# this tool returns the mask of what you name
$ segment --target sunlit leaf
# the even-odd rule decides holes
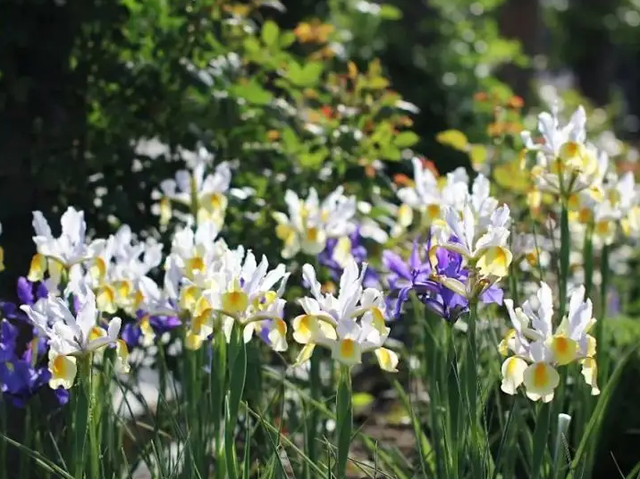
[[[494,179],[500,187],[519,193],[525,193],[529,191],[530,187],[530,179],[528,171],[521,168],[518,159],[497,165],[494,170]]]
[[[265,45],[270,46],[275,45],[278,41],[280,31],[278,25],[274,22],[269,20],[262,26],[261,37]]]
[[[437,134],[435,139],[440,143],[453,148],[461,151],[465,151],[469,145],[468,140],[465,134],[458,130],[450,129],[452,130],[446,130]]]
[[[260,52],[261,48],[261,46],[258,40],[254,37],[247,37],[244,41],[243,45],[246,51],[254,54]]]
[[[482,167],[486,161],[488,157],[488,153],[487,149],[484,145],[480,145],[476,144],[477,145],[472,145],[470,149],[469,154],[473,168],[477,171]]]
[[[282,33],[279,38],[279,46],[284,49],[285,48],[289,47],[291,45],[295,42],[296,38],[295,34],[291,31],[287,31]]]
[[[363,408],[368,406],[374,402],[375,398],[371,394],[364,392],[360,393],[353,393],[352,400],[354,408]]]
[[[395,136],[393,142],[396,147],[401,149],[404,148],[409,148],[415,145],[419,140],[419,136],[415,133],[411,131],[402,132]]]
[[[392,5],[388,4],[380,5],[380,10],[378,14],[380,18],[388,20],[398,20],[402,18],[402,11],[398,8]]]
[[[297,62],[291,62],[289,65],[289,71],[287,77],[295,86],[306,87],[315,85],[318,81],[323,70],[324,66],[321,62],[310,62],[301,67]]]

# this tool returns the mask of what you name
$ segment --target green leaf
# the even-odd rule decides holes
[[[300,150],[300,141],[295,131],[291,128],[287,128],[282,131],[282,141],[285,148],[285,153],[294,153]]]
[[[273,98],[273,94],[265,89],[254,79],[245,84],[235,85],[231,88],[232,93],[237,97],[245,99],[247,102],[258,105],[267,105]]]
[[[253,54],[258,53],[260,52],[261,48],[259,41],[254,37],[248,37],[244,40],[243,45],[246,51]]]
[[[389,80],[383,77],[375,77],[365,82],[365,87],[372,90],[380,90],[388,87],[389,85]]]
[[[465,151],[469,144],[466,135],[460,131],[451,129],[438,133],[435,139],[440,143],[461,151]]]
[[[324,66],[321,62],[310,62],[303,66],[302,68],[297,62],[293,61],[289,64],[289,70],[287,76],[290,81],[295,85],[299,87],[307,87],[314,86],[318,81],[323,70]]]
[[[328,153],[326,149],[322,149],[315,152],[310,152],[304,153],[299,156],[300,164],[304,167],[311,169],[316,169],[320,167],[326,158]]]
[[[402,11],[398,8],[392,5],[388,4],[380,5],[379,17],[386,20],[398,20],[402,18]]]
[[[261,37],[264,44],[270,47],[277,44],[280,33],[279,26],[274,22],[269,20],[262,26]]]
[[[352,399],[353,404],[354,408],[361,408],[365,407],[369,405],[373,402],[375,398],[371,394],[362,392],[364,393],[354,393]]]
[[[411,147],[416,144],[419,140],[419,136],[415,133],[410,131],[405,131],[395,136],[393,142],[396,147],[402,149]]]
[[[386,146],[381,146],[380,150],[380,154],[384,159],[392,161],[399,161],[401,158],[401,152],[398,148],[393,145],[384,145]]]
[[[577,479],[578,475],[574,475],[574,471],[577,471],[582,461],[585,454],[588,453],[594,439],[600,437],[607,409],[610,404],[613,393],[618,385],[621,376],[628,362],[639,346],[635,346],[624,355],[617,365],[601,393],[585,429],[581,440],[573,459],[569,474],[567,476],[568,479]]]
[[[284,49],[290,46],[296,41],[296,37],[294,33],[292,31],[288,31],[282,33],[279,38],[279,44],[280,48]]]
[[[531,479],[537,479],[540,475],[542,470],[545,454],[548,454],[548,443],[550,427],[551,413],[551,406],[548,404],[542,404],[537,408],[536,423],[533,438],[533,453]]]
[[[476,144],[471,146],[469,154],[473,168],[477,171],[482,167],[486,161],[488,157],[488,153],[487,148],[483,145]]]

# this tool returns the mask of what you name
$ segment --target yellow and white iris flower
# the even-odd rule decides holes
[[[352,366],[361,363],[362,353],[374,352],[382,369],[391,372],[397,372],[398,357],[396,353],[383,347],[391,329],[385,325],[385,304],[382,292],[374,288],[363,289],[362,285],[366,264],[360,272],[355,261],[351,261],[344,270],[340,280],[340,289],[337,297],[330,293],[323,294],[314,269],[310,264],[303,265],[303,277],[313,296],[298,300],[305,313],[298,316],[293,321],[293,339],[304,346],[297,359],[299,365],[311,357],[316,346],[325,347],[331,351],[333,359],[347,366]]]
[[[213,222],[207,221],[199,224],[195,231],[190,227],[183,228],[176,232],[173,238],[171,248],[171,255],[176,258],[184,276],[189,280],[195,282],[201,281],[207,274],[207,268],[211,266],[216,259],[227,250],[226,243],[222,240],[217,239],[219,230]]]
[[[220,230],[223,226],[228,202],[228,196],[231,179],[231,169],[229,163],[223,162],[217,165],[213,173],[206,175],[206,170],[211,160],[209,156],[203,154],[197,156],[190,164],[188,170],[179,170],[173,179],[166,179],[160,183],[160,194],[155,193],[155,197],[160,199],[159,210],[161,224],[166,224],[177,212],[173,210],[172,203],[182,204],[194,214],[193,207],[197,208],[197,222],[212,221]]]
[[[401,202],[398,212],[397,223],[400,228],[405,229],[413,222],[414,211],[421,215],[422,221],[425,225],[430,225],[436,220],[441,218],[444,205],[456,207],[467,192],[469,179],[464,168],[459,168],[450,173],[445,177],[437,178],[431,170],[423,165],[419,158],[413,158],[413,185],[400,188],[396,193]]]
[[[509,248],[508,243],[510,232],[508,228],[510,221],[510,210],[506,204],[494,210],[490,215],[487,227],[482,227],[478,220],[479,216],[474,213],[471,204],[466,204],[461,213],[450,207],[445,208],[444,221],[437,224],[433,230],[436,243],[432,248],[442,247],[461,254],[470,265],[478,270],[480,275],[477,279],[489,279],[493,282],[507,276],[512,259],[512,254]],[[457,241],[451,240],[452,235],[456,237]],[[474,289],[473,284],[470,289]]]
[[[287,328],[283,318],[286,301],[282,297],[289,275],[282,264],[269,271],[269,263],[264,255],[259,265],[251,251],[245,252],[244,248],[240,247],[235,250],[227,250],[210,278],[209,287],[193,298],[192,320],[186,339],[186,347],[190,349],[199,349],[206,338],[213,332],[215,319],[220,318],[224,334],[229,342],[234,325],[242,328],[244,341],[248,343],[256,332],[263,333],[273,350],[282,351],[287,349],[286,334]],[[272,289],[280,282],[278,290]]]
[[[310,189],[309,194],[306,200],[299,198],[297,194],[290,190],[286,191],[285,198],[289,213],[275,212],[273,216],[277,223],[276,234],[283,242],[282,257],[286,259],[292,258],[301,251],[306,254],[316,255],[323,251],[328,238],[339,238],[349,235],[355,228],[353,220],[357,210],[355,197],[346,197],[341,186],[328,196],[324,201],[320,202],[317,192],[314,188]]]
[[[105,239],[99,239],[87,244],[86,231],[86,225],[83,212],[69,206],[61,218],[61,233],[60,237],[54,237],[47,221],[39,210],[33,212],[33,225],[35,233],[33,239],[38,252],[32,257],[28,278],[31,282],[43,281],[47,272],[49,273],[49,279],[47,285],[49,291],[57,290],[63,271],[67,272],[71,268],[99,255],[105,245]]]
[[[97,308],[95,295],[87,286],[76,316],[71,312],[63,299],[52,295],[41,299],[33,306],[26,305],[20,306],[35,326],[48,338],[50,344],[49,359],[49,369],[51,373],[50,387],[55,389],[61,387],[68,389],[72,387],[77,373],[77,358],[83,357],[109,345],[115,346],[121,369],[126,372],[128,368],[127,360],[128,354],[126,345],[123,340],[118,338],[121,326],[121,318],[115,317],[109,321],[107,330],[100,326],[100,316]]]
[[[145,242],[138,242],[127,225],[123,225],[116,233],[108,238],[99,254],[86,263],[87,268],[83,281],[92,288],[96,295],[97,308],[102,312],[113,314],[120,308],[126,311],[134,317],[141,300],[141,294],[137,285],[141,279],[162,262],[162,244],[150,239]],[[83,273],[76,268],[69,275],[77,275]]]
[[[530,131],[523,131],[522,136],[528,151],[536,151],[536,164],[531,172],[535,184],[540,191],[553,193],[567,198],[572,194],[588,188],[602,181],[608,167],[608,155],[604,152],[600,152],[591,144],[586,142],[586,114],[583,108],[579,107],[573,114],[566,125],[560,125],[557,108],[549,112],[542,112],[538,118],[538,130],[542,134],[544,143],[540,144],[536,143],[532,140]]]
[[[554,332],[552,320],[554,314],[552,293],[550,287],[543,281],[536,295],[525,302],[521,308],[514,308],[513,301],[507,299],[505,302],[513,327],[507,334],[499,348],[503,355],[513,354],[504,361],[501,368],[503,378],[501,388],[503,392],[513,395],[522,384],[530,400],[548,402],[553,399],[555,389],[559,384],[560,376],[556,368],[578,361],[582,364],[582,375],[591,389],[592,396],[600,393],[596,382],[597,366],[595,358],[596,348],[596,341],[588,332],[596,321],[592,316],[592,302],[585,298],[585,289],[581,286],[574,290],[570,299],[568,312]]]

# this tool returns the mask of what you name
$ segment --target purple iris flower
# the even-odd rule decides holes
[[[45,285],[41,282],[34,283],[29,281],[24,277],[19,277],[16,290],[17,296],[21,304],[33,305],[38,300],[43,297],[46,297],[48,293]],[[2,317],[30,324],[30,322],[24,312],[20,310],[14,302],[0,301],[0,312],[2,313]]]
[[[123,326],[121,334],[122,339],[126,342],[127,346],[130,348],[140,345],[142,336],[140,324],[141,320],[149,314],[142,310],[138,310],[136,314],[137,318],[137,322],[128,323]],[[160,335],[166,332],[174,329],[178,327],[182,324],[180,320],[177,316],[165,316],[151,315],[149,318],[149,323],[156,335]]]
[[[468,282],[469,270],[463,266],[463,259],[460,254],[439,247],[435,253],[437,264],[434,269],[428,260],[429,242],[422,245],[415,242],[408,262],[395,253],[390,251],[383,252],[383,263],[389,271],[388,281],[391,291],[389,298],[394,317],[399,317],[402,309],[402,305],[406,302],[411,291],[415,292],[420,301],[437,314],[448,321],[456,321],[460,316],[468,311],[468,299],[432,279],[432,274],[453,279],[464,283]],[[503,292],[494,285],[481,295],[480,300],[485,303],[497,303],[501,304]]]
[[[11,302],[0,302],[0,309],[4,318],[0,323],[0,397],[8,399],[15,407],[24,407],[30,398],[46,386],[45,390],[49,390],[48,385],[51,375],[46,364],[46,354],[48,347],[47,339],[39,336],[35,328],[31,329],[31,334],[26,334],[25,324],[31,324],[25,313],[20,310],[17,305]],[[21,276],[17,283],[17,296],[21,304],[32,305],[40,299],[47,296],[48,292],[43,282],[33,283]],[[63,388],[59,388],[53,392],[60,406],[66,404],[69,398],[69,392]]]
[[[22,304],[32,305],[40,299],[47,297],[48,291],[44,283],[40,282],[32,283],[25,277],[19,277],[17,284],[17,294],[19,299]]]
[[[51,375],[43,360],[47,346],[45,338],[38,338],[27,343],[22,352],[19,352],[18,343],[20,334],[19,329],[4,318],[0,324],[0,393],[2,397],[8,399],[15,407],[24,407],[30,398],[34,395],[49,382]],[[69,398],[69,393],[61,387],[53,392],[59,404],[64,406]]]
[[[334,238],[327,239],[325,248],[318,256],[319,263],[328,269],[331,277],[335,281],[339,281],[344,269],[333,258],[333,254],[338,243],[338,239]],[[358,266],[367,260],[367,251],[362,242],[362,238],[358,227],[349,236],[351,243],[351,253]],[[362,282],[364,287],[375,287],[379,285],[379,278],[377,273],[369,264]]]

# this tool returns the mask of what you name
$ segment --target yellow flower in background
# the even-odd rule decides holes
[[[223,227],[228,201],[228,194],[233,193],[237,196],[246,196],[246,194],[230,189],[231,177],[231,169],[228,162],[222,162],[215,166],[213,173],[207,174],[207,169],[212,165],[213,157],[202,147],[187,163],[188,169],[176,171],[175,177],[164,180],[160,183],[160,191],[154,191],[153,198],[160,201],[155,211],[160,217],[161,224],[166,225],[171,218],[179,215],[181,219],[188,219],[194,216],[198,224],[205,222],[212,222],[219,231]],[[173,204],[180,205],[189,213],[173,209]]]
[[[396,229],[400,232],[405,230],[414,222],[414,212],[419,214],[422,221],[419,225],[429,226],[442,217],[443,208],[448,205],[454,205],[466,196],[468,188],[468,177],[464,169],[459,168],[443,177],[438,177],[431,167],[418,157],[412,159],[414,178],[412,182],[405,181],[404,186],[398,189],[397,195],[401,202],[396,219]]]
[[[333,25],[323,23],[316,19],[310,22],[300,22],[293,31],[300,43],[327,43],[331,34],[333,33],[335,29]]]
[[[284,245],[281,253],[283,258],[288,259],[301,252],[311,255],[316,255],[323,251],[329,238],[345,238],[355,230],[354,218],[357,211],[355,196],[344,196],[342,187],[337,189],[320,202],[316,189],[311,188],[306,199],[300,198],[295,192],[288,190],[285,194],[285,200],[288,210],[288,214],[281,212],[274,212],[273,217],[276,221],[276,236],[283,241]]]
[[[496,165],[493,172],[493,176],[496,183],[500,187],[518,194],[530,193],[533,185],[531,179],[530,172],[522,167],[520,158]]]

